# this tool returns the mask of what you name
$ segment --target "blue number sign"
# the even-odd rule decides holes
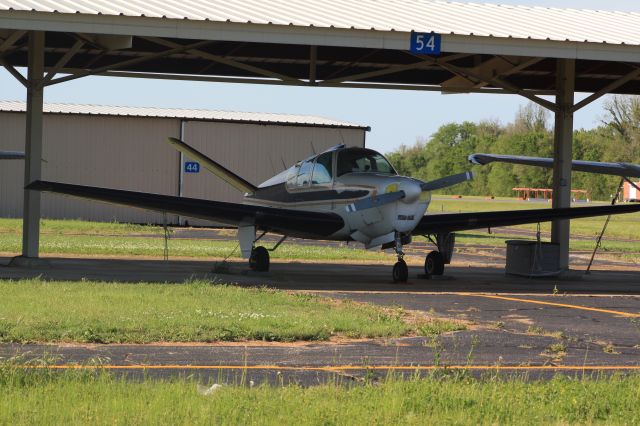
[[[184,165],[184,171],[187,173],[199,173],[200,169],[200,164],[197,162],[185,162]]]
[[[423,33],[411,32],[410,49],[410,53],[429,55],[440,55],[441,51],[441,35],[434,33]]]

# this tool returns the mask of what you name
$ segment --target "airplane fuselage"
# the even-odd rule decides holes
[[[399,176],[382,156],[374,151],[357,148],[344,148],[326,152],[299,163],[260,185],[254,193],[246,194],[244,200],[245,204],[320,212],[332,212],[342,217],[345,225],[339,230],[329,235],[327,239],[345,241],[357,240],[369,247],[374,247],[394,241],[396,233],[409,234],[417,225],[427,210],[431,197],[429,192],[424,192],[420,186],[421,182],[409,177]],[[354,203],[366,199],[374,199],[380,195],[399,192],[403,191],[405,195],[402,199],[360,210],[353,208]],[[345,167],[342,155],[354,159],[352,168]],[[357,158],[359,152],[362,158]]]

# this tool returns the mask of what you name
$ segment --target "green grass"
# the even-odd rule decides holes
[[[429,208],[429,213],[454,213],[498,211],[551,208],[550,203],[525,202],[517,202],[502,200],[485,200],[480,197],[464,197],[460,199],[434,199]],[[613,216],[608,226],[606,236],[615,238],[632,239],[640,239],[637,232],[640,227],[640,212],[631,214],[617,215]],[[571,221],[572,235],[597,236],[600,232],[605,221],[605,216],[577,219]],[[536,230],[537,224],[515,226],[520,229]],[[607,205],[602,203],[580,203],[573,206],[584,207],[599,205]],[[550,232],[551,227],[550,222],[541,224],[542,231]]]
[[[164,238],[114,236],[82,235],[58,235],[42,234],[40,241],[40,253],[49,254],[152,256],[162,256],[164,252]],[[273,259],[310,260],[385,260],[393,259],[392,255],[379,251],[371,251],[350,247],[341,247],[329,248],[319,245],[310,245],[290,244],[285,243],[270,255]],[[231,236],[229,241],[215,241],[203,239],[169,239],[169,257],[188,257],[225,258],[231,254],[236,258],[240,256],[238,244]],[[0,252],[20,253],[22,241],[20,234],[5,233],[0,235]]]
[[[124,235],[129,234],[152,235],[161,235],[163,231],[162,227],[155,226],[110,222],[107,223],[78,220],[55,220],[43,219],[41,222],[41,234],[66,235],[71,234],[94,235]],[[21,234],[22,230],[22,219],[0,218],[0,233],[14,233]]]
[[[164,238],[158,238],[163,232],[162,227],[141,225],[89,222],[74,220],[42,220],[41,253],[48,254],[122,256],[162,256],[164,252]],[[331,261],[377,261],[392,262],[394,257],[392,253],[365,250],[354,246],[329,248],[321,245],[305,245],[286,242],[270,255],[275,259]],[[623,252],[615,256],[630,260],[635,260],[635,253],[640,252],[640,241],[621,241],[621,239],[638,239],[637,232],[640,227],[640,213],[613,216],[604,239],[601,252]],[[203,239],[169,239],[169,256],[174,257],[225,258],[230,255],[234,258],[240,257],[237,244],[232,230],[228,241],[215,241]],[[544,203],[510,202],[506,199],[486,200],[480,197],[465,197],[461,199],[435,199],[430,206],[429,212],[460,212],[546,208],[551,206]],[[592,250],[605,219],[605,217],[572,220],[572,234],[592,238],[588,240],[573,239],[569,245],[572,250]],[[529,238],[507,232],[489,234],[482,230],[458,232],[457,243],[462,244],[504,247],[504,240]],[[0,219],[0,252],[19,253],[21,249],[21,219]],[[536,231],[536,224],[515,227],[532,231]],[[540,228],[544,232],[550,232],[551,223],[543,223]],[[416,241],[423,241],[423,237],[416,237]]]
[[[39,424],[55,424],[130,425],[141,424],[170,425],[181,424],[280,425],[284,424],[319,425],[405,424],[410,425],[439,424],[482,425],[638,424],[640,420],[640,380],[637,376],[582,380],[557,377],[552,380],[527,382],[520,379],[483,379],[434,377],[401,381],[390,376],[378,384],[368,383],[350,386],[340,384],[338,379],[329,384],[306,388],[295,385],[270,386],[224,386],[211,395],[205,396],[198,393],[196,380],[178,379],[170,381],[123,381],[106,373],[33,371],[4,367],[0,372],[0,424],[24,425]]]
[[[255,340],[273,341],[326,340],[333,336],[344,336],[353,338],[395,337],[411,333],[420,333],[421,327],[428,327],[423,334],[436,334],[454,329],[454,324],[448,321],[407,323],[402,312],[349,301],[339,301],[303,294],[294,294],[268,289],[243,288],[198,281],[185,284],[135,284],[88,282],[47,282],[38,280],[4,281],[0,282],[0,342],[84,342],[107,343],[192,342]]]

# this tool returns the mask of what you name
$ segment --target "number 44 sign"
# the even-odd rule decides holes
[[[411,32],[410,49],[411,53],[427,55],[440,55],[441,51],[441,35],[434,33],[423,33]]]
[[[200,164],[197,162],[185,162],[184,165],[184,171],[187,173],[199,173],[200,171]]]

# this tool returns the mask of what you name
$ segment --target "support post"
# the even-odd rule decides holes
[[[554,144],[553,185],[552,208],[565,208],[571,206],[571,178],[573,131],[573,113],[572,109],[574,101],[575,83],[575,61],[571,59],[558,59],[557,65],[556,96],[557,111],[555,113]],[[569,270],[569,251],[570,223],[568,219],[552,221],[551,242],[558,244],[560,253],[559,265],[562,270]]]
[[[32,31],[29,35],[27,106],[26,119],[25,170],[24,181],[25,185],[41,178],[42,147],[43,135],[43,96],[44,52],[45,32]],[[39,191],[24,190],[24,197],[22,257],[27,259],[39,257],[39,239],[41,208],[40,209],[41,195]]]

